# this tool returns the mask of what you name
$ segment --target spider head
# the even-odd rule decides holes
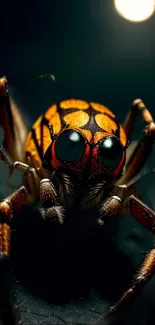
[[[51,144],[44,155],[44,159],[43,166],[49,169],[56,170],[64,170],[70,172],[75,175],[78,180],[82,180],[86,178],[96,177],[100,176],[101,179],[113,179],[119,177],[122,171],[125,161],[125,149],[118,138],[114,135],[103,132],[102,137],[96,139],[91,133],[81,129],[67,127],[61,131],[58,135],[54,136]]]

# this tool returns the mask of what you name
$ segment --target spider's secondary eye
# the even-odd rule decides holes
[[[55,151],[58,158],[63,161],[70,162],[76,161],[79,158],[84,154],[85,148],[85,140],[83,136],[78,132],[74,130],[70,129],[63,131],[58,137],[56,141],[55,147]]]
[[[100,142],[99,147],[99,151],[100,157],[104,166],[106,167],[115,168],[117,167],[121,160],[123,155],[123,148],[120,142],[116,137],[112,136],[107,136]]]

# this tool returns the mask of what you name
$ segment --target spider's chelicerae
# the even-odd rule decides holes
[[[96,224],[100,227],[104,227],[105,218],[128,213],[136,217],[141,224],[154,233],[155,229],[155,213],[141,201],[136,190],[135,176],[147,160],[152,148],[155,137],[155,124],[149,111],[140,98],[134,101],[123,126],[119,124],[114,114],[106,107],[98,103],[72,99],[62,101],[49,107],[37,120],[29,133],[17,108],[10,103],[7,87],[7,80],[4,76],[0,81],[0,124],[4,130],[4,141],[0,151],[2,160],[10,164],[11,175],[17,167],[23,172],[23,185],[0,203],[0,266],[8,262],[10,250],[10,241],[13,216],[18,211],[28,202],[34,203],[39,197],[42,207],[40,215],[44,222],[50,222],[62,229],[67,219],[69,211],[74,211],[72,218],[81,211],[91,214],[92,209],[98,210],[98,217],[94,220],[88,218],[87,222]],[[153,275],[155,262],[155,245],[146,257],[133,282],[132,286],[127,290],[119,301],[109,310],[108,315],[112,314],[131,298],[138,289]],[[141,139],[127,161],[126,157],[126,151],[130,134],[138,111],[140,111],[144,120],[147,124]],[[2,292],[6,303],[6,307],[10,309],[14,323],[20,325],[21,321],[17,306],[13,299],[10,303],[10,291],[2,285]]]

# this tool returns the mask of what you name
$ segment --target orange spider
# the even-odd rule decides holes
[[[7,80],[4,76],[0,81],[0,124],[4,130],[4,141],[0,151],[2,160],[10,164],[11,175],[16,167],[23,172],[23,185],[0,203],[0,265],[9,262],[11,231],[13,216],[27,201],[32,203],[40,197],[42,207],[40,215],[44,222],[52,222],[63,230],[63,224],[67,221],[68,211],[73,211],[73,218],[80,215],[80,211],[86,211],[91,214],[91,209],[97,209],[98,217],[93,221],[100,227],[104,227],[104,222],[107,217],[129,212],[133,216],[150,231],[155,232],[155,213],[139,199],[136,189],[136,181],[131,181],[147,160],[152,148],[155,138],[155,124],[149,111],[140,98],[134,101],[123,126],[119,124],[114,114],[106,107],[98,103],[74,99],[65,100],[51,106],[37,119],[29,133],[16,106],[11,106],[7,89]],[[115,305],[110,308],[108,315],[112,314],[130,298],[154,274],[155,256],[155,245],[146,257],[132,285]],[[132,153],[130,159],[126,162],[126,152],[129,136],[132,130],[134,121],[139,109],[147,125],[142,138]],[[2,292],[5,298],[6,304],[12,314],[12,319],[16,325],[22,324],[17,306],[12,296],[10,303],[10,293],[2,284]]]

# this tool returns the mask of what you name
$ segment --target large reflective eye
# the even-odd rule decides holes
[[[122,159],[123,153],[123,148],[120,142],[116,137],[112,136],[107,136],[100,142],[99,147],[99,154],[103,164],[105,167],[116,168]]]
[[[74,130],[70,129],[63,131],[58,137],[56,141],[55,147],[55,151],[58,158],[59,159],[66,162],[71,162],[75,161],[83,155],[85,150],[85,140],[83,136],[78,132]]]

